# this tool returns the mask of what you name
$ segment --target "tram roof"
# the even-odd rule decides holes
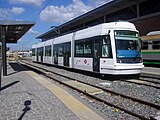
[[[5,20],[0,20],[0,31],[2,30],[3,28],[1,27],[6,27],[6,33],[5,40],[6,38],[6,43],[15,43],[29,30],[35,23],[36,22],[26,21],[21,21]],[[0,38],[2,35],[2,33],[0,32]],[[0,40],[1,42],[1,39]]]
[[[156,34],[158,35],[153,35],[141,36],[141,40],[143,41],[143,40],[147,41],[145,40],[160,40],[160,34]]]
[[[54,28],[36,37],[38,39],[45,39],[49,36],[54,36],[58,33],[57,32],[58,29],[67,28],[73,27],[73,25],[79,25],[80,23],[84,23],[84,21],[87,22],[95,19],[99,17],[104,15],[108,15],[120,10],[131,6],[137,4],[137,0],[114,0],[97,8],[90,11],[75,18],[69,21]],[[139,3],[147,0],[138,0],[138,4]]]

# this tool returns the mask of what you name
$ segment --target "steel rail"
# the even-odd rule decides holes
[[[124,82],[134,83],[139,85],[143,85],[156,88],[156,89],[160,89],[160,87],[159,86],[151,85],[143,83],[139,83],[132,81],[126,81]],[[143,80],[142,79],[142,81],[143,81]],[[147,80],[147,82],[148,82],[148,81]],[[150,81],[150,83],[151,83],[151,82]]]
[[[141,78],[138,79],[140,80],[152,83],[156,84],[160,84],[160,80],[157,81],[145,80]],[[147,77],[142,77],[145,78],[149,78]],[[156,78],[155,77],[155,79],[156,79]]]
[[[126,109],[113,104],[106,101],[96,96],[90,94],[86,92],[76,88],[77,87],[72,86],[67,84],[62,81],[58,80],[54,78],[52,77],[54,76],[51,76],[47,73],[40,71],[39,69],[33,68],[33,65],[32,67],[24,64],[21,64],[35,70],[42,73],[44,75],[51,79],[52,79],[57,82],[62,84],[79,92],[82,93],[87,96],[98,101],[106,104],[112,107],[114,107],[127,113],[134,116],[139,118],[143,120],[151,120],[152,117],[148,118],[147,118],[144,116],[138,114]],[[34,67],[36,67],[35,65]]]
[[[140,77],[145,77],[149,78],[156,79],[160,80],[160,75],[148,74],[150,73],[146,74],[148,73],[142,73],[141,72]]]

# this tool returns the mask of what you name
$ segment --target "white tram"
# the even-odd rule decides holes
[[[101,24],[81,30],[49,40],[32,46],[33,56],[32,55],[33,61],[51,64],[54,64],[62,66],[67,66],[71,68],[79,69],[83,70],[96,72],[104,74],[117,75],[125,75],[140,74],[142,68],[144,67],[142,61],[140,41],[139,39],[138,32],[133,24],[128,22],[113,22],[109,23],[105,23]]]

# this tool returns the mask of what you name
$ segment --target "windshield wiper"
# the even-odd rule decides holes
[[[140,48],[134,59],[133,58],[134,63],[135,61],[138,57],[139,53],[140,55],[141,50]]]

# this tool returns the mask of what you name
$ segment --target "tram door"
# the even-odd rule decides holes
[[[93,50],[93,54],[94,52],[93,57],[93,71],[99,72],[99,68],[100,54],[100,42],[97,38],[97,40],[94,40],[94,42],[93,47],[94,45]]]
[[[39,48],[37,48],[37,62],[43,62],[43,47]]]
[[[36,56],[36,61],[38,62],[39,50],[37,47]]]
[[[55,45],[53,50],[54,60],[54,64],[56,64],[57,66],[58,62],[58,47],[59,46]]]
[[[70,43],[65,43],[63,46],[63,52],[64,56],[63,63],[64,61],[64,66],[69,66],[69,58],[71,55],[71,49],[70,51],[71,47],[71,43],[69,42]]]
[[[41,47],[40,50],[40,62],[43,62],[43,47]]]

